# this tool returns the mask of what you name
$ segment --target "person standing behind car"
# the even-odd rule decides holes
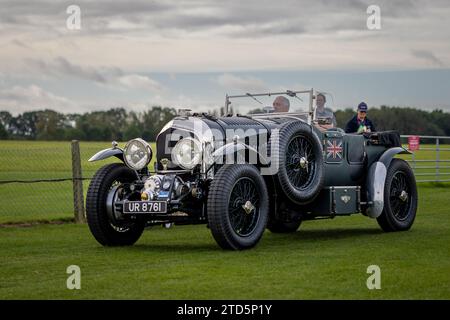
[[[346,126],[345,132],[348,133],[356,133],[358,134],[366,132],[374,132],[376,131],[375,127],[370,119],[367,118],[367,114],[368,108],[366,102],[362,102],[358,105],[357,110],[357,114],[351,119],[349,121]]]

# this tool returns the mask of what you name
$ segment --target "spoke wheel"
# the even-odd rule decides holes
[[[257,224],[259,217],[259,211],[260,201],[256,186],[250,178],[245,177],[239,179],[235,184],[230,195],[229,204],[228,208],[230,217],[230,222],[233,229],[239,236],[245,237],[251,234],[254,230]]]
[[[120,213],[115,210],[114,204],[120,197],[122,184],[134,181],[136,178],[135,172],[122,164],[114,163],[103,166],[97,171],[92,180],[89,186],[86,199],[86,215],[89,228],[96,240],[101,244],[105,246],[122,246],[134,244],[140,237],[144,229],[145,223],[142,221],[132,221],[120,220]]]
[[[255,166],[247,164],[240,165],[225,165],[219,169],[212,182],[210,188],[207,201],[207,209],[208,223],[214,238],[219,245],[224,249],[239,250],[251,248],[258,243],[264,232],[267,223],[269,202],[266,184],[259,171]]]
[[[418,197],[415,179],[413,172],[409,165],[404,160],[398,159],[393,159],[387,171],[384,194],[384,208],[382,213],[377,219],[378,223],[383,230],[387,232],[409,230],[414,222],[416,214]]]
[[[411,200],[409,196],[411,192],[407,182],[407,178],[404,172],[398,170],[394,175],[392,180],[389,200],[391,208],[393,214],[399,221],[403,221],[407,218],[411,204]]]
[[[279,186],[289,200],[297,204],[302,205],[312,202],[316,198],[323,186],[324,182],[323,150],[322,143],[317,134],[312,127],[307,124],[300,121],[292,121],[284,124],[280,129],[279,134],[272,134],[270,142],[270,151],[272,166],[277,169],[276,176]]]
[[[287,174],[291,183],[298,189],[301,190],[306,188],[310,185],[315,173],[315,157],[312,144],[306,137],[299,135],[293,137],[288,143],[286,155],[286,166]]]

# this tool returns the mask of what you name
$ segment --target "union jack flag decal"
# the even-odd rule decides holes
[[[331,140],[327,140],[326,147],[326,157],[328,162],[339,162],[342,160],[343,154],[343,149],[342,140],[336,139],[329,139]]]

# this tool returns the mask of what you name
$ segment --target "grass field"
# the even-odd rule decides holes
[[[67,219],[73,217],[73,210],[72,181],[57,182],[23,183],[0,184],[0,194],[2,198],[0,206],[0,223],[44,220]],[[23,180],[71,178],[72,174],[71,153],[71,146],[69,142],[0,141],[0,181],[9,180]],[[112,146],[109,142],[80,142],[80,148],[83,176],[92,177],[96,170],[106,163],[117,160],[115,158],[92,163],[87,160],[98,151]],[[84,181],[84,190],[86,193],[89,181]]]
[[[92,237],[87,226],[74,224],[0,227],[0,299],[97,299],[101,298],[150,299],[375,299],[450,299],[450,259],[449,255],[450,233],[450,184],[419,184],[419,207],[417,219],[411,231],[399,233],[382,233],[375,220],[358,215],[327,220],[305,222],[297,233],[286,235],[279,235],[266,232],[256,249],[242,252],[226,252],[219,249],[206,226],[176,226],[170,230],[154,227],[146,231],[135,246],[126,248],[103,248]],[[60,183],[14,184],[0,185],[1,204],[0,223],[72,218],[71,182]],[[26,142],[0,141],[0,180],[70,177],[70,144],[61,142]],[[109,147],[109,143],[81,143],[84,175],[91,176],[103,163],[88,163],[87,159],[98,150]],[[66,289],[66,268],[73,264],[81,267],[82,290]],[[381,266],[381,290],[368,290],[366,286],[367,267],[373,264]],[[434,153],[421,150],[416,158],[433,159]],[[450,159],[450,152],[442,152],[442,158]]]
[[[158,226],[147,230],[135,246],[124,248],[105,248],[96,243],[85,225],[66,224],[62,225],[43,225],[25,228],[9,227],[0,229],[0,299],[98,299],[102,298],[147,299],[391,299],[450,299],[450,219],[448,207],[450,193],[448,187],[420,187],[419,213],[413,227],[409,232],[383,233],[374,220],[359,215],[328,220],[305,222],[296,233],[288,235],[266,233],[256,249],[240,252],[226,252],[218,248],[206,226],[176,226],[168,231]],[[73,264],[81,267],[81,290],[67,290],[66,285],[66,268]],[[381,268],[381,290],[368,290],[366,286],[367,267],[374,264]]]
[[[5,223],[42,220],[69,219],[73,217],[72,181],[58,182],[24,183],[0,184],[0,194],[2,198],[0,205],[0,224]],[[71,178],[70,142],[15,141],[0,141],[0,181],[9,180],[22,180]],[[81,142],[80,146],[83,172],[83,177],[91,177],[99,167],[116,159],[112,159],[91,163],[87,161],[93,154],[102,149],[111,147],[109,142]],[[436,158],[435,151],[418,151],[415,158],[432,160]],[[431,175],[416,177],[422,179],[432,179],[435,175],[435,169],[416,169],[417,173],[429,172]],[[441,159],[450,159],[450,151],[441,151]],[[441,172],[450,174],[450,168],[442,168]],[[422,164],[417,163],[417,166],[433,166],[434,163]],[[84,190],[86,193],[89,181],[84,181]],[[400,156],[411,161],[411,156],[402,156]],[[427,145],[420,145],[424,148],[433,146]],[[450,162],[441,165],[450,166]],[[450,179],[450,175],[442,177]]]

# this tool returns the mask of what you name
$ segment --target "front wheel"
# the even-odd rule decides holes
[[[207,202],[208,223],[213,236],[218,244],[224,249],[239,250],[251,248],[256,245],[262,236],[267,224],[269,202],[267,188],[264,180],[255,166],[246,164],[241,165],[225,165],[220,168],[211,184]]]
[[[87,192],[86,205],[86,214],[88,225],[92,234],[99,243],[105,246],[124,246],[134,244],[140,237],[145,227],[145,223],[141,221],[122,221],[118,218],[114,208],[114,202],[120,198],[121,191],[123,184],[132,182],[137,179],[135,172],[124,165],[117,163],[113,163],[104,166],[97,171],[90,184]]]
[[[413,223],[416,215],[417,207],[417,199],[418,197],[416,183],[413,171],[405,161],[400,159],[393,159],[387,171],[384,192],[384,209],[381,215],[377,218],[377,222],[384,231],[388,232],[409,230]]]

